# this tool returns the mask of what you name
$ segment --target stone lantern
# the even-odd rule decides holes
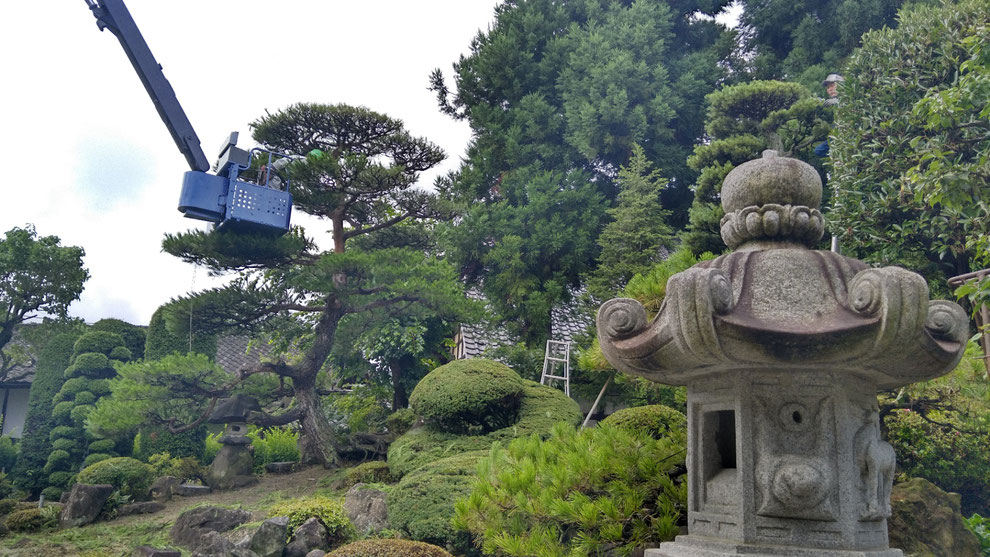
[[[661,309],[652,322],[635,299],[612,299],[598,312],[598,335],[603,352],[616,369],[662,383],[688,386],[688,534],[646,552],[647,557],[782,556],[902,556],[901,550],[889,549],[887,531],[895,457],[892,447],[881,440],[876,393],[948,373],[962,357],[968,335],[968,317],[957,304],[929,299],[927,283],[919,275],[896,267],[875,268],[833,252],[814,250],[825,229],[819,207],[822,189],[817,172],[807,164],[766,150],[762,158],[738,166],[725,179],[721,195],[726,214],[721,223],[721,237],[733,251],[671,277]]]
[[[247,485],[257,481],[253,474],[253,456],[251,448],[251,440],[247,435],[247,420],[250,412],[261,412],[260,404],[252,397],[240,394],[224,400],[214,411],[208,419],[209,423],[218,424],[226,424],[226,431],[218,440],[223,446],[210,465],[207,475],[207,482],[213,489],[230,489]]]

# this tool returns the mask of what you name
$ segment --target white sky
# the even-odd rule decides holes
[[[83,246],[90,277],[80,300],[71,305],[70,313],[91,322],[108,316],[146,325],[155,309],[175,296],[219,284],[202,269],[198,270],[160,251],[163,233],[208,227],[207,223],[183,218],[176,208],[183,172],[188,169],[114,35],[99,30],[84,0],[4,2],[4,29],[0,36],[4,80],[0,92],[0,152],[5,153],[4,198],[0,204],[0,233],[32,222],[40,235],[59,235],[63,244]],[[468,51],[471,39],[491,22],[497,0],[280,0],[129,0],[128,7],[192,123],[211,162],[230,131],[241,131],[241,147],[250,145],[248,123],[263,114],[300,101],[361,105],[403,120],[412,134],[426,137],[447,150],[448,160],[420,181],[428,186],[435,175],[457,167],[470,136],[468,126],[439,113],[433,93],[427,90],[429,73],[439,66],[450,78],[451,64]],[[295,212],[292,220],[318,238],[326,227]]]
[[[0,233],[33,222],[40,235],[58,235],[64,245],[83,246],[91,278],[69,312],[90,322],[111,316],[137,324],[147,324],[156,308],[173,297],[216,284],[205,272],[160,251],[163,233],[208,227],[207,223],[184,218],[176,209],[185,163],[115,37],[99,30],[84,0],[49,0],[4,3],[4,29],[0,36],[4,80],[0,92],[0,150],[5,154],[3,199],[0,203]],[[423,177],[421,183],[430,184],[434,175],[456,167],[470,136],[468,126],[439,113],[433,93],[427,90],[429,72],[440,66],[449,77],[451,63],[468,50],[471,39],[492,20],[496,0],[381,0],[343,1],[175,0],[166,1],[130,0],[127,5],[197,132],[210,162],[230,131],[241,131],[241,147],[250,144],[248,123],[263,114],[299,101],[361,105],[403,120],[410,132],[439,144],[449,155],[442,168]],[[293,223],[306,225],[311,236],[326,228],[294,212]]]

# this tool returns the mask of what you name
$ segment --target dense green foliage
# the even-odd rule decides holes
[[[216,352],[216,336],[211,334],[194,334],[190,344],[189,332],[183,337],[169,330],[165,316],[168,306],[166,305],[158,308],[153,314],[148,328],[143,354],[144,360],[154,360],[163,358],[173,353],[183,354],[190,352],[204,354],[210,357],[214,357]]]
[[[508,426],[516,421],[523,390],[522,380],[517,373],[503,364],[489,360],[472,358],[454,361],[439,367],[424,377],[409,396],[412,409],[430,423],[433,430],[455,433],[485,433]]]
[[[117,334],[121,336],[124,341],[124,347],[130,351],[132,358],[142,358],[145,352],[146,338],[146,332],[144,328],[133,325],[119,319],[106,318],[98,321],[92,325],[91,329],[95,331],[103,331]]]
[[[68,365],[72,355],[72,348],[77,337],[75,334],[63,333],[52,338],[41,351],[36,365],[34,378],[29,395],[28,408],[18,460],[13,470],[12,475],[16,486],[29,492],[36,497],[47,484],[47,474],[43,473],[42,469],[52,449],[52,443],[48,436],[55,423],[52,414],[54,396],[58,393],[65,381],[64,371]]]
[[[555,423],[562,422],[576,425],[582,418],[578,405],[559,390],[523,379],[524,390],[516,422],[504,428],[481,435],[467,435],[435,430],[429,426],[414,429],[395,440],[389,447],[388,463],[394,477],[401,477],[427,463],[466,452],[486,450],[496,441],[508,441],[514,438],[534,434],[547,436]]]
[[[453,548],[457,554],[470,554],[471,546],[470,537],[463,532],[457,532],[451,524],[456,501],[470,494],[479,460],[487,454],[486,449],[454,455],[427,463],[403,477],[389,493],[387,501],[388,519],[390,526],[400,531],[410,539]]]
[[[38,236],[33,226],[11,228],[0,241],[0,333],[0,380],[4,380],[12,367],[23,362],[18,351],[9,349],[8,345],[13,337],[15,327],[31,317],[42,314],[65,318],[69,304],[78,298],[89,275],[83,264],[84,249],[74,246],[62,246],[57,236]]]
[[[986,236],[988,228],[986,179],[990,174],[987,157],[990,152],[990,125],[986,108],[987,89],[986,56],[979,51],[988,39],[986,23],[990,16],[990,5],[981,0],[965,0],[933,8],[926,7],[903,11],[898,28],[871,32],[863,37],[863,46],[850,58],[832,139],[834,206],[829,215],[833,233],[840,235],[844,252],[874,264],[904,266],[922,274],[936,293],[944,293],[945,278],[977,269],[973,241]]]
[[[665,188],[663,206],[676,211],[684,209],[693,174],[684,163],[691,146],[702,133],[703,98],[727,72],[720,63],[732,48],[732,34],[702,14],[715,15],[728,1],[559,2],[538,0],[501,3],[496,9],[495,22],[471,42],[471,52],[454,64],[454,90],[449,89],[439,69],[430,78],[443,111],[472,125],[472,142],[462,166],[446,185],[454,196],[466,203],[464,217],[449,231],[450,251],[468,279],[480,286],[493,307],[510,324],[517,324],[526,341],[539,343],[548,335],[550,308],[570,295],[582,275],[593,268],[598,249],[597,241],[619,167],[626,164],[636,143],[643,147],[646,159],[656,164],[672,182]]]
[[[752,73],[759,79],[789,78],[809,87],[819,84],[827,74],[840,71],[850,53],[859,45],[861,35],[866,31],[894,26],[897,10],[907,0],[798,0],[786,2],[769,2],[757,0],[742,0],[743,8],[741,23],[745,30],[745,45],[754,56],[750,62]]]
[[[598,299],[607,300],[622,288],[635,275],[645,273],[654,265],[662,261],[674,245],[674,232],[667,223],[669,212],[662,209],[660,196],[667,182],[646,158],[645,151],[637,144],[633,144],[631,159],[620,168],[616,184],[618,188],[617,205],[606,212],[613,221],[605,226],[597,240],[600,250],[596,269],[589,275],[588,286],[589,292]]]
[[[334,489],[347,489],[359,483],[374,484],[387,484],[393,482],[393,478],[387,463],[383,461],[369,461],[346,469],[342,478],[341,478],[333,484]]]
[[[116,457],[106,459],[84,468],[77,474],[77,482],[87,484],[110,484],[123,495],[138,500],[146,498],[150,487],[155,478],[153,467],[130,457]]]
[[[65,371],[66,381],[53,398],[54,407],[52,414],[54,426],[49,435],[53,445],[58,444],[65,448],[53,450],[49,455],[43,469],[48,475],[48,487],[45,491],[46,497],[53,498],[60,491],[68,488],[72,479],[72,473],[79,468],[116,455],[112,448],[102,452],[93,450],[92,443],[97,449],[106,447],[106,436],[98,432],[87,433],[85,429],[87,419],[94,409],[94,403],[107,392],[106,381],[116,374],[113,364],[117,357],[127,359],[131,354],[124,346],[123,338],[119,334],[103,331],[91,331],[80,336],[73,345],[73,357]],[[122,420],[126,416],[116,416]]]
[[[602,555],[607,550],[625,557],[644,544],[670,540],[678,533],[678,525],[686,509],[687,486],[670,476],[684,462],[686,435],[684,431],[671,431],[669,436],[655,439],[645,432],[632,433],[605,425],[579,430],[561,423],[545,441],[536,436],[514,440],[505,447],[496,445],[478,467],[478,478],[469,497],[457,504],[455,525],[479,538],[484,553],[492,555],[532,556]]]
[[[248,433],[253,449],[255,469],[263,469],[266,464],[277,462],[297,462],[300,458],[300,453],[298,445],[299,435],[298,431],[288,428],[276,427],[254,429]]]
[[[759,157],[764,149],[775,149],[788,156],[819,164],[811,149],[814,144],[823,140],[828,133],[832,110],[819,99],[812,97],[807,89],[799,84],[774,81],[752,81],[722,88],[705,97],[709,105],[705,126],[706,136],[710,141],[696,146],[687,163],[699,173],[694,189],[695,199],[690,211],[690,223],[682,238],[684,245],[695,254],[706,252],[721,253],[725,248],[720,235],[720,221],[723,215],[719,199],[723,179],[735,166]]]
[[[990,521],[978,514],[974,514],[967,519],[965,519],[966,525],[980,540],[981,550],[982,557],[990,557]]]
[[[341,502],[321,496],[290,500],[277,503],[268,508],[268,517],[284,516],[289,518],[287,533],[289,537],[298,527],[311,518],[317,518],[326,529],[331,542],[331,546],[337,546],[344,542],[354,535],[354,531]]]
[[[397,539],[369,539],[351,543],[327,554],[327,557],[453,557],[447,551],[437,546],[421,542]]]
[[[132,456],[141,460],[147,461],[150,456],[159,453],[167,453],[176,458],[191,457],[204,462],[204,452],[207,427],[203,424],[186,432],[178,433],[171,433],[167,426],[146,424],[140,427],[134,438]],[[99,405],[97,411],[90,416],[91,424],[95,415],[99,413]]]
[[[601,422],[601,425],[608,426],[634,434],[646,434],[655,439],[671,437],[677,437],[686,435],[687,419],[683,413],[664,405],[648,405],[637,407],[627,408],[614,412]]]
[[[53,529],[57,526],[58,518],[58,507],[44,507],[42,508],[31,508],[14,511],[7,515],[4,521],[5,526],[12,532],[32,532],[47,529]]]
[[[978,512],[985,515],[990,514],[990,466],[982,456],[990,452],[990,389],[982,359],[982,352],[975,343],[970,343],[963,360],[950,374],[935,380],[911,385],[895,393],[888,393],[879,399],[888,441],[896,448],[898,470],[906,476],[924,478],[945,491],[961,493],[963,513]]]

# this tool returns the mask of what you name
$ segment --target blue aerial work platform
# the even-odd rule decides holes
[[[275,171],[297,157],[255,149],[247,151],[236,147],[237,133],[233,133],[222,148],[216,174],[209,174],[210,165],[201,147],[200,142],[166,78],[122,0],[85,0],[96,18],[99,29],[107,29],[117,37],[180,151],[192,170],[185,173],[178,209],[187,217],[212,222],[218,230],[283,234],[289,230],[292,198],[288,190],[288,181],[275,177]],[[251,166],[252,159],[257,154],[268,159],[258,179],[253,182],[238,179],[242,172]]]

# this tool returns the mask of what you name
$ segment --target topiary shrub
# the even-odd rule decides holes
[[[485,433],[508,426],[517,421],[519,405],[523,394],[522,380],[517,373],[501,363],[480,359],[466,359],[451,362],[437,368],[425,376],[417,385],[410,396],[410,405],[416,413],[423,417],[433,429],[454,433]]]
[[[440,547],[422,542],[396,539],[370,539],[351,543],[329,553],[326,557],[453,557],[450,553]]]
[[[204,462],[209,462],[204,459],[205,440],[208,433],[207,426],[204,424],[199,427],[179,434],[174,434],[169,431],[167,426],[149,425],[141,426],[135,438],[133,456],[141,460],[147,460],[152,455],[160,453],[167,453],[174,458],[192,457]]]
[[[460,530],[476,537],[486,554],[566,556],[571,555],[604,555],[607,551],[626,556],[637,547],[673,539],[686,509],[687,485],[674,480],[670,475],[684,465],[686,436],[684,432],[672,432],[668,438],[655,439],[644,432],[628,432],[606,425],[580,430],[560,423],[546,441],[534,436],[514,440],[506,447],[497,444],[478,466],[477,481],[469,497],[457,503],[454,524]]]
[[[127,358],[115,358],[123,361],[141,357],[144,355],[146,340],[146,333],[144,328],[130,324],[119,319],[106,318],[98,321],[92,325],[92,329],[98,331],[104,331],[120,335],[128,352]]]
[[[108,452],[115,448],[115,444],[114,440],[109,439],[101,439],[91,442],[88,448],[91,453]]]
[[[410,408],[401,408],[396,410],[386,418],[386,427],[388,432],[397,436],[406,433],[414,426],[417,419],[416,413]]]
[[[87,467],[99,462],[112,458],[113,458],[113,455],[106,453],[89,453],[85,458],[83,464],[84,467]]]
[[[154,469],[149,465],[129,457],[116,457],[106,459],[86,467],[77,475],[77,482],[87,484],[111,484],[125,496],[129,496],[133,499],[146,499],[150,486],[154,479]]]
[[[656,439],[667,437],[672,434],[683,435],[687,426],[687,419],[685,415],[675,409],[661,405],[648,405],[623,409],[615,412],[603,420],[601,423],[632,433],[645,433]]]
[[[303,523],[311,518],[317,518],[326,528],[331,541],[331,547],[339,545],[354,535],[354,531],[341,502],[321,495],[303,499],[298,499],[277,503],[269,508],[268,517],[284,516],[290,518],[287,530],[288,537]]]
[[[51,511],[54,507],[47,507],[45,508],[33,508],[16,511],[11,512],[6,518],[4,522],[7,528],[13,532],[33,532],[45,529],[54,529],[57,525],[58,514]]]
[[[387,503],[388,520],[391,527],[401,531],[407,538],[453,548],[457,554],[471,553],[472,549],[470,538],[465,532],[457,532],[450,523],[454,513],[456,501],[470,494],[477,472],[478,462],[489,453],[485,450],[465,453],[438,460],[422,466],[406,475],[388,494]]]
[[[392,483],[393,479],[387,463],[383,461],[369,461],[347,469],[342,477],[333,484],[333,489],[346,489],[360,483]]]
[[[77,371],[85,375],[86,374],[103,370],[110,366],[110,360],[107,355],[95,352],[81,353],[76,357],[72,366]]]
[[[74,354],[78,355],[86,353],[97,353],[105,355],[109,355],[114,348],[124,344],[123,338],[120,335],[104,331],[91,331],[79,337],[73,347]]]
[[[437,431],[427,427],[413,429],[390,444],[387,461],[393,476],[398,478],[426,463],[470,451],[488,450],[494,441],[508,442],[514,438],[536,434],[542,437],[548,436],[554,425],[559,422],[577,425],[582,417],[578,404],[559,391],[532,381],[522,380],[523,392],[518,413],[518,421],[505,428],[491,432],[486,435],[462,435]]]

